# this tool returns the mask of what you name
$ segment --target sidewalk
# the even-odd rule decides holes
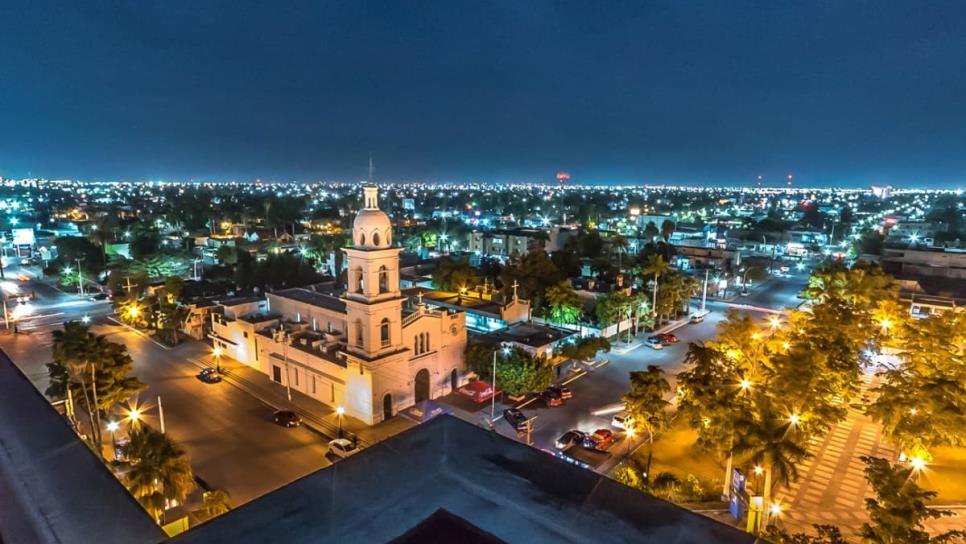
[[[288,400],[285,386],[274,382],[266,375],[231,358],[223,356],[219,360],[224,382],[242,390],[276,410],[291,410],[297,412],[307,427],[328,439],[333,439],[339,436],[339,417],[334,409],[296,390],[291,391],[292,401]],[[410,428],[417,423],[400,416],[396,416],[386,421],[370,426],[355,418],[343,415],[341,425],[342,437],[349,438],[357,437],[361,446],[367,447]],[[188,361],[201,368],[214,367],[214,361],[209,358],[202,360],[188,357]]]

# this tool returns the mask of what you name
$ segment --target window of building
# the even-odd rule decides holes
[[[379,293],[385,293],[389,291],[388,286],[388,274],[387,270],[385,266],[381,266],[378,271],[379,277]]]
[[[312,394],[315,395],[317,394],[316,385],[316,379],[315,375],[312,375],[311,380],[311,386]]]
[[[366,240],[365,233],[360,233],[359,240],[359,242],[358,242],[360,246],[365,246]]]
[[[299,373],[298,368],[294,368],[293,370],[294,378],[294,385],[297,386],[299,385]]]
[[[249,336],[247,331],[243,331],[243,335],[246,340]]]
[[[363,328],[361,320],[356,320],[355,324],[356,334],[356,345],[362,347],[364,342],[363,335]]]
[[[380,236],[378,232],[374,232],[372,238],[373,245],[378,247],[380,244]]]
[[[381,322],[380,329],[380,336],[382,348],[383,347],[389,346],[391,341],[390,336],[390,323],[388,318],[384,318]]]
[[[355,289],[357,293],[362,293],[364,289],[364,277],[363,272],[361,267],[357,267],[354,272],[356,284],[356,289]]]

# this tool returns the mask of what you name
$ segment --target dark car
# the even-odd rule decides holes
[[[106,300],[110,299],[110,295],[107,293],[100,292],[102,293],[97,293],[90,296],[89,295],[89,300],[92,301],[99,301]]]
[[[582,431],[576,430],[570,430],[559,437],[555,442],[555,447],[559,450],[563,450],[577,444],[582,444],[587,437],[587,434]]]
[[[555,384],[548,387],[547,389],[559,393],[563,400],[568,400],[573,398],[573,393],[568,387],[556,384]]]
[[[273,418],[274,423],[287,428],[296,427],[300,426],[302,422],[300,416],[294,412],[289,410],[279,410],[274,413]]]
[[[212,368],[205,368],[197,375],[198,379],[205,383],[212,384],[218,383],[222,381],[222,376],[216,369]]]
[[[504,418],[514,429],[520,432],[525,432],[527,428],[527,422],[528,418],[524,415],[522,411],[516,408],[508,408],[503,411]]]
[[[560,391],[549,388],[540,393],[540,397],[541,397],[548,407],[555,407],[563,405],[563,396]]]

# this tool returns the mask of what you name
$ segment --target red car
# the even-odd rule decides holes
[[[585,447],[603,450],[613,442],[614,438],[614,433],[608,429],[598,429],[592,434],[586,437],[584,441],[584,445]]]
[[[674,344],[680,342],[677,336],[673,334],[669,333],[664,333],[659,335],[664,343]]]

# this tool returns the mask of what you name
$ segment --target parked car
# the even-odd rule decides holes
[[[540,396],[548,407],[557,407],[563,405],[563,397],[561,392],[549,388],[541,392]]]
[[[704,320],[704,314],[694,314],[690,317],[689,321],[691,324],[695,324],[702,323]]]
[[[576,430],[570,430],[559,437],[555,442],[555,447],[559,450],[564,450],[576,444],[582,444],[587,435],[587,434],[582,431]]]
[[[522,411],[516,408],[508,408],[503,411],[504,419],[516,430],[520,432],[525,432],[527,428],[527,418]]]
[[[568,400],[573,398],[573,393],[568,387],[556,384],[553,384],[546,389],[553,391],[560,394],[560,397],[564,400]]]
[[[198,379],[205,383],[212,384],[218,383],[222,381],[222,376],[216,369],[212,368],[205,368],[197,375]]]
[[[679,342],[679,338],[675,335],[671,333],[662,333],[656,336],[662,337],[662,342],[666,344],[673,344]]]
[[[346,458],[357,453],[362,449],[348,439],[342,438],[329,441],[328,446],[327,454],[331,454],[341,458]]]
[[[603,450],[613,442],[614,438],[614,433],[608,429],[598,429],[592,434],[586,436],[583,442],[584,447],[601,450]]]
[[[101,292],[89,296],[89,300],[92,301],[96,302],[97,301],[107,300],[111,299],[110,294]]]
[[[280,410],[273,413],[273,422],[281,426],[289,428],[301,426],[302,421],[300,416],[293,411],[289,410]]]
[[[620,429],[625,430],[632,427],[634,422],[633,418],[625,411],[621,411],[613,416],[611,423],[611,425]]]
[[[663,349],[664,345],[660,336],[652,336],[647,338],[645,342],[647,346],[657,350]]]

